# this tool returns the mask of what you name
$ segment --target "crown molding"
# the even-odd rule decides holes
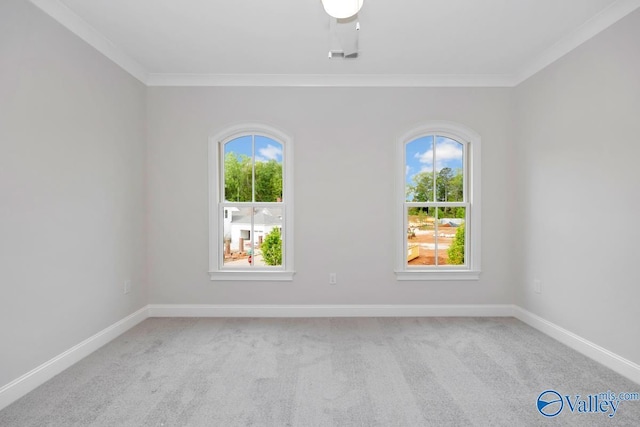
[[[615,23],[640,7],[640,0],[618,0],[593,17],[571,33],[561,39],[540,55],[530,62],[517,73],[514,79],[514,86],[518,85],[537,73]]]
[[[72,11],[68,7],[57,0],[29,0],[33,4],[105,56],[144,84],[146,84],[148,75],[147,71],[138,63],[107,38]]]
[[[151,73],[112,42],[58,0],[29,0],[36,6],[147,86],[210,86],[243,87],[513,87],[518,85],[630,13],[640,7],[640,0],[618,0],[592,18],[576,30],[556,43],[514,74],[474,75],[387,74],[219,74]]]
[[[151,73],[147,81],[148,86],[229,86],[306,87],[508,87],[513,86],[514,78],[509,75],[439,75],[405,74],[161,74]]]

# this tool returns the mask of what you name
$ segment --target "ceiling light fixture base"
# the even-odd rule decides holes
[[[335,18],[339,19],[343,19],[352,17],[358,13],[362,7],[363,3],[363,0],[321,0],[326,13]]]

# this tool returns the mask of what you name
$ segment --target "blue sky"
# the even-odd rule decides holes
[[[280,163],[282,163],[282,144],[270,138],[256,135],[255,138],[255,151],[256,161],[261,162],[265,162],[271,160],[275,160]],[[243,154],[252,157],[252,135],[240,137],[225,144],[225,155],[230,152],[233,152],[239,155]]]
[[[448,167],[454,170],[463,168],[463,145],[452,139],[440,136],[434,136],[432,135],[418,138],[406,144],[405,155],[406,179],[407,184],[413,184],[413,177],[418,173],[425,171],[433,171],[434,167],[433,149],[435,140],[435,170],[437,172],[446,167]]]
[[[435,165],[436,173],[446,166],[454,170],[462,168],[463,162],[463,145],[454,140],[445,137],[432,135],[418,138],[407,144],[405,153],[406,179],[407,184],[413,184],[413,177],[418,173],[425,171],[433,171],[433,153],[434,139],[436,148]],[[275,160],[282,164],[282,144],[270,138],[256,135],[255,140],[256,161],[262,161]],[[225,153],[234,152],[238,155],[252,156],[252,135],[237,138],[225,144]]]

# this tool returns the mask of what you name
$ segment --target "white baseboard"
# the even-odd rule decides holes
[[[121,320],[18,378],[10,383],[0,387],[0,410],[26,394],[131,328],[149,317],[509,317],[513,316],[549,336],[635,382],[640,384],[640,366],[620,356],[517,306],[508,304],[482,305],[204,305],[150,304]]]
[[[132,314],[108,327],[34,369],[0,388],[0,410],[4,408],[18,399],[47,381],[120,335],[139,323],[148,318],[148,312],[147,305]]]
[[[518,306],[514,306],[513,316],[532,327],[551,337],[584,355],[598,362],[612,370],[636,383],[640,384],[640,365],[630,361],[569,331],[530,312]]]
[[[149,309],[149,317],[415,317],[508,317],[513,316],[513,306],[509,304],[489,305],[206,305],[150,304]]]

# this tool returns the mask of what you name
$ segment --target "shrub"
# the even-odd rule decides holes
[[[267,265],[282,265],[282,242],[280,229],[276,227],[266,236],[261,246],[263,258]]]
[[[449,264],[456,265],[460,265],[464,264],[465,238],[465,226],[463,223],[457,230],[453,241],[451,245],[448,250],[448,258]]]

